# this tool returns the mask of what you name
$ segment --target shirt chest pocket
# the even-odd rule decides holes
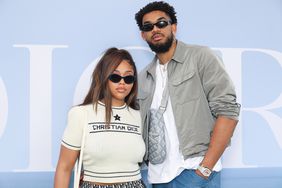
[[[141,100],[142,101],[146,100],[149,95],[149,92],[146,92],[140,89],[138,91],[137,100]]]
[[[144,115],[145,111],[148,109],[150,104],[148,103],[150,103],[149,99],[150,93],[148,92],[142,91],[144,90],[139,89],[138,92],[137,101],[139,102],[141,114]]]
[[[182,104],[190,101],[198,99],[200,96],[201,83],[195,72],[196,71],[191,71],[183,75],[178,76],[173,80],[172,81],[172,87],[173,87],[172,91],[176,97],[177,98],[175,98],[178,104]]]

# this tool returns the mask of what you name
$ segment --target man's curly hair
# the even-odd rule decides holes
[[[173,7],[167,3],[163,1],[157,1],[148,4],[144,7],[139,10],[135,15],[135,19],[140,30],[141,30],[142,26],[143,26],[142,21],[144,15],[153,11],[160,11],[164,12],[169,16],[171,20],[171,24],[177,24],[177,20],[176,13]]]

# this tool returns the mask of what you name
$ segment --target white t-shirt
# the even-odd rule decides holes
[[[165,161],[161,164],[154,165],[149,162],[148,171],[148,179],[150,183],[166,183],[171,181],[177,176],[185,169],[196,169],[204,157],[200,156],[200,157],[189,158],[185,160],[182,154],[179,150],[179,142],[176,128],[175,121],[172,108],[170,99],[169,97],[166,110],[163,115],[165,123],[165,131],[166,143],[167,155]],[[151,106],[152,109],[158,109],[160,105],[167,77],[167,67],[168,63],[163,65],[158,63],[160,61],[157,61],[156,72],[156,87]],[[219,160],[213,169],[215,171],[221,171],[222,167],[220,160]]]
[[[109,127],[105,125],[105,107],[103,103],[99,102],[97,106],[97,114],[93,105],[78,106],[74,107],[69,111],[68,120],[68,124],[63,135],[62,144],[66,147],[73,150],[80,150],[83,130],[83,126],[85,126],[86,135],[85,138],[85,144],[83,156],[84,181],[108,183],[112,183],[133,181],[141,179],[140,168],[138,163],[142,162],[145,151],[145,145],[141,133],[142,129],[141,124],[141,119],[139,111],[133,109],[125,105],[120,107],[112,107],[112,115]]]

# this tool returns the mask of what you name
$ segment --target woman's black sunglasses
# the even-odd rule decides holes
[[[122,78],[126,84],[132,84],[135,80],[135,76],[131,75],[125,76],[123,77],[117,74],[112,74],[107,78],[114,83],[119,83],[121,80]]]
[[[164,28],[170,24],[171,24],[171,21],[161,20],[153,24],[152,23],[148,23],[144,24],[141,28],[141,30],[145,32],[152,31],[155,25],[156,26],[160,29],[163,28]]]

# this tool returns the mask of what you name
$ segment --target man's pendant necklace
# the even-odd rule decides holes
[[[166,73],[167,69],[167,63],[163,65],[159,64],[160,71],[162,79],[162,88],[166,87],[165,86],[166,80],[167,78],[166,77],[167,71]]]

